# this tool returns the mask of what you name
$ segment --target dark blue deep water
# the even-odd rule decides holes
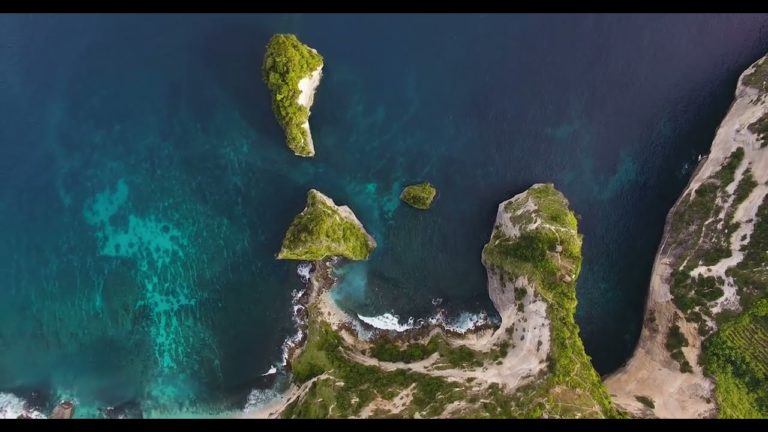
[[[490,233],[498,203],[538,182],[552,182],[569,197],[584,236],[584,263],[578,286],[578,319],[588,353],[601,373],[611,373],[630,356],[639,333],[650,271],[666,213],[684,186],[700,153],[705,153],[729,105],[739,73],[768,49],[768,15],[573,16],[483,15],[121,15],[1,15],[0,20],[0,391],[77,398],[80,416],[96,415],[95,408],[138,399],[148,416],[199,415],[242,409],[249,391],[260,384],[260,375],[280,359],[282,341],[293,332],[289,292],[301,286],[295,263],[274,260],[286,227],[302,208],[308,188],[316,188],[352,208],[380,244],[369,262],[347,265],[337,296],[341,306],[368,316],[392,312],[403,318],[430,316],[439,297],[450,313],[492,311],[479,254]],[[326,68],[310,117],[318,156],[310,160],[293,157],[273,116],[260,69],[265,43],[275,32],[292,32],[324,55]],[[422,213],[399,204],[398,196],[405,183],[431,180],[441,192],[432,210]]]

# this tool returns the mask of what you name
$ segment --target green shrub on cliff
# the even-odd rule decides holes
[[[731,184],[734,180],[736,170],[740,165],[745,155],[744,147],[737,147],[729,156],[723,164],[718,173],[718,178],[720,181],[721,186],[725,187]]]
[[[375,241],[369,236],[361,225],[342,213],[340,209],[334,205],[332,201],[317,191],[313,189],[308,192],[306,208],[295,217],[287,231],[277,259],[287,259],[313,261],[332,256],[339,256],[354,260],[366,260],[375,247]]]
[[[308,76],[323,64],[323,57],[315,51],[302,43],[293,34],[276,34],[270,40],[267,47],[262,67],[263,78],[271,92],[273,111],[279,123],[285,131],[288,146],[296,154],[302,156],[312,156],[313,152],[308,142],[309,137],[306,129],[301,126],[308,120],[309,110],[297,102],[301,92],[298,85],[300,80]]]
[[[413,207],[423,210],[429,209],[437,193],[436,187],[427,182],[424,182],[407,186],[401,194],[400,199]]]
[[[768,146],[768,112],[763,114],[759,119],[749,125],[748,129],[757,136],[759,142],[761,142],[761,148]]]

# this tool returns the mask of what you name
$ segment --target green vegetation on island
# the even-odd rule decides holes
[[[313,261],[332,256],[338,256],[353,260],[366,260],[376,245],[374,239],[368,234],[349,208],[336,206],[332,200],[314,189],[308,192],[306,206],[302,212],[294,218],[284,237],[278,259],[287,259]]]
[[[314,150],[311,144],[308,129],[303,126],[308,122],[309,109],[298,102],[301,91],[298,84],[302,79],[310,77],[312,73],[323,65],[323,57],[314,50],[300,42],[294,34],[276,34],[270,40],[267,47],[262,67],[263,78],[271,93],[273,111],[279,123],[285,131],[288,146],[296,155],[308,157],[314,155]]]
[[[415,208],[423,210],[429,209],[437,193],[436,189],[431,183],[426,182],[416,184],[407,186],[400,195],[401,200]]]
[[[584,349],[574,317],[577,302],[575,290],[576,280],[580,272],[582,236],[578,233],[576,215],[569,209],[567,199],[550,184],[534,185],[528,190],[526,199],[519,199],[506,204],[505,211],[516,227],[527,227],[536,219],[542,222],[534,229],[522,229],[518,237],[510,238],[497,226],[494,230],[491,240],[483,249],[483,259],[487,266],[503,273],[506,279],[514,280],[523,275],[533,282],[536,291],[547,303],[547,312],[551,325],[551,350],[549,358],[549,374],[529,389],[533,401],[537,400],[542,413],[554,415],[570,412],[565,416],[583,415],[612,417],[618,415],[602,382]],[[526,205],[534,205],[534,210],[525,211]]]

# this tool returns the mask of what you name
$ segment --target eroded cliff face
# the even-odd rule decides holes
[[[513,354],[519,356],[518,368],[529,368],[528,373],[541,377],[530,384],[547,403],[542,406],[542,415],[557,417],[600,417],[617,415],[607,394],[584,349],[574,317],[576,304],[576,280],[580,274],[582,238],[578,231],[576,216],[570,209],[566,198],[550,184],[535,184],[525,192],[499,205],[493,234],[483,251],[483,262],[488,272],[489,294],[502,318],[502,329],[523,327],[519,345]],[[537,340],[535,352],[529,341]],[[514,333],[513,341],[519,338]]]
[[[606,384],[616,404],[637,416],[672,418],[710,417],[734,411],[728,406],[734,402],[722,391],[736,375],[745,371],[727,371],[726,376],[720,376],[713,356],[714,348],[702,348],[703,341],[716,336],[721,327],[730,328],[733,317],[752,309],[766,293],[768,277],[763,239],[768,228],[768,218],[761,217],[761,211],[767,211],[768,153],[764,132],[768,110],[768,61],[763,58],[750,67],[739,79],[734,102],[717,132],[709,155],[701,162],[684,192],[667,217],[664,235],[653,268],[644,324],[636,351],[626,365],[607,379]],[[723,355],[751,354],[753,349],[734,343]],[[754,392],[741,384],[727,390],[748,399]]]
[[[308,303],[308,337],[305,347],[291,358],[290,363],[294,377],[294,387],[281,403],[264,415],[286,417],[602,417],[616,415],[607,393],[584,351],[573,316],[576,304],[575,283],[581,265],[581,237],[578,233],[575,215],[570,211],[565,197],[550,184],[539,184],[500,205],[491,238],[482,253],[482,260],[488,271],[488,292],[502,318],[501,326],[493,328],[484,327],[464,334],[449,331],[439,325],[430,325],[400,333],[376,331],[372,337],[362,337],[359,331],[362,323],[338,310],[330,299],[328,289],[334,282],[324,263],[316,263]]]

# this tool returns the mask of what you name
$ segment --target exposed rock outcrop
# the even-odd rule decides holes
[[[74,415],[75,410],[75,406],[72,401],[64,400],[59,403],[53,410],[51,415],[48,417],[51,419],[71,419]]]

